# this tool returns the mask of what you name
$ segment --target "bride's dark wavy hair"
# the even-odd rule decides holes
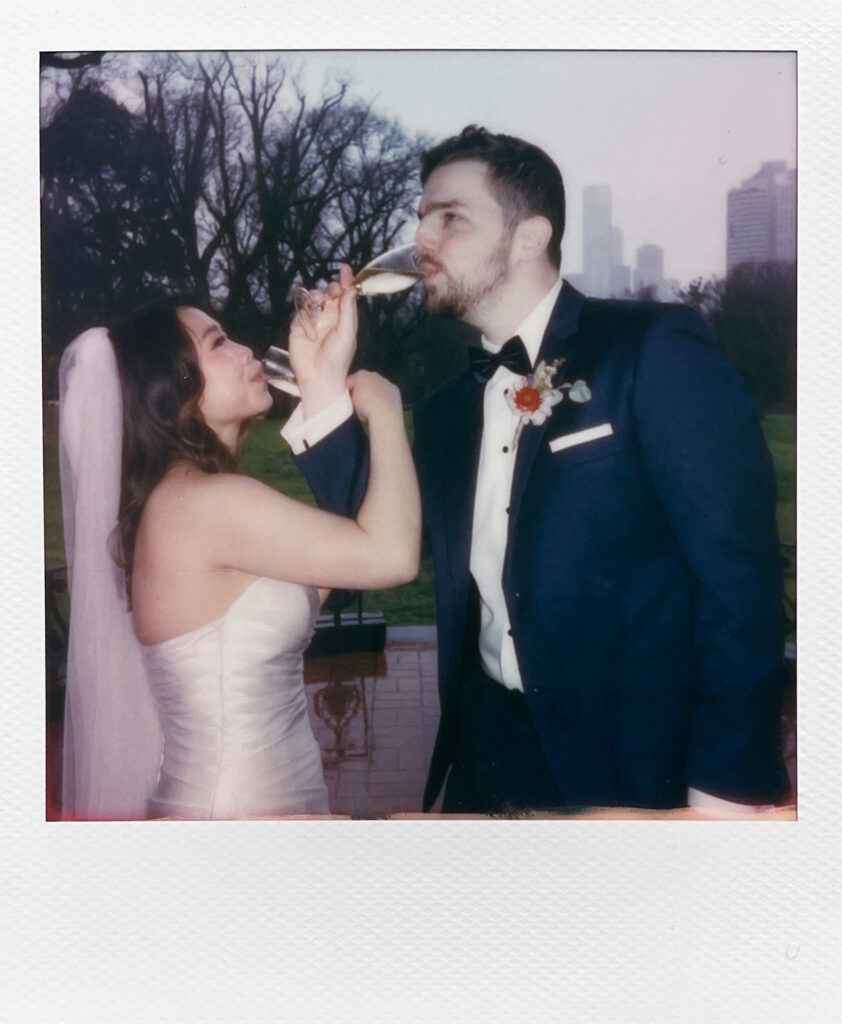
[[[123,402],[122,476],[117,530],[113,554],[125,573],[127,598],[130,607],[135,543],[141,515],[151,492],[174,462],[184,460],[209,473],[232,471],[237,459],[206,423],[199,407],[204,384],[193,341],[177,315],[180,308],[201,306],[189,296],[171,296],[148,304],[109,330],[119,369]]]

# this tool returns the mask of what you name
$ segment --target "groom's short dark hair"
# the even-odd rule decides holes
[[[561,242],[565,225],[565,194],[562,176],[554,161],[539,147],[513,136],[491,133],[481,127],[471,125],[464,128],[460,133],[445,140],[423,153],[421,159],[421,185],[437,167],[456,161],[474,159],[484,162],[488,167],[488,184],[503,210],[508,224],[513,225],[531,216],[543,216],[551,223],[552,233],[547,252],[552,265],[559,269],[561,258]]]

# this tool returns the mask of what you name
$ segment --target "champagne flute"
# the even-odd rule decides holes
[[[359,271],[353,282],[359,295],[367,296],[390,294],[410,288],[423,279],[424,275],[420,270],[421,254],[413,242],[390,250],[371,261]]]
[[[387,251],[373,260],[361,269],[352,282],[359,296],[368,296],[391,294],[410,288],[424,278],[420,268],[421,256],[413,242]],[[261,363],[269,386],[296,396],[301,396],[290,365],[288,353],[280,347],[270,346]],[[300,287],[294,295],[295,308],[315,325],[318,321],[324,298]]]

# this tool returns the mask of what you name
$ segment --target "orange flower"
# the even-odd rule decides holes
[[[505,391],[506,402],[518,420],[512,446],[516,445],[522,429],[526,424],[541,425],[551,416],[553,407],[564,399],[566,393],[569,393],[570,400],[579,403],[589,401],[592,395],[584,380],[577,380],[573,384],[563,383],[557,388],[552,386],[554,379],[564,362],[562,357],[554,360],[548,365],[543,361],[539,362],[532,373],[520,378],[518,385]]]
[[[527,413],[534,413],[540,408],[542,400],[541,393],[535,388],[527,385],[518,389],[513,396],[515,405],[520,412]]]

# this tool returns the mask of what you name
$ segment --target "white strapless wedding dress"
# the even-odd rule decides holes
[[[319,748],[309,722],[303,680],[303,653],[310,641],[320,606],[316,589],[260,577],[234,602],[220,619],[167,641],[140,648],[158,710],[164,741],[164,753],[157,786],[149,805],[150,818],[229,819],[291,814],[312,815],[329,813]]]

